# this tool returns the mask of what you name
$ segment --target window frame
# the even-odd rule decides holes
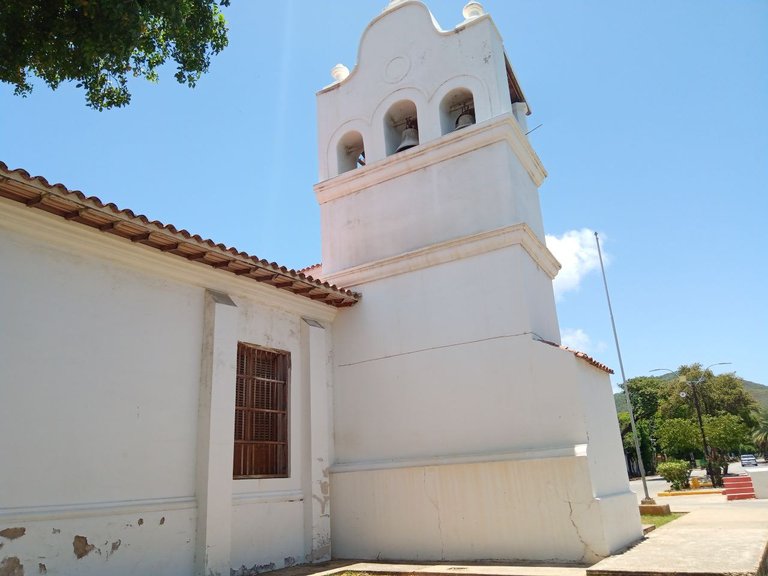
[[[290,459],[291,453],[290,425],[291,419],[291,357],[290,352],[238,341],[237,348],[235,394],[234,408],[235,420],[233,432],[233,465],[232,474],[233,480],[239,480],[273,478],[289,478],[291,473]],[[245,378],[259,379],[258,374],[249,374],[241,372],[241,355],[248,351],[252,351],[257,354],[267,354],[275,358],[283,366],[278,366],[277,371],[282,370],[283,379],[260,378],[268,381],[274,383],[282,382],[285,410],[260,407],[248,407],[240,405],[238,399],[247,395],[240,387],[245,385]],[[275,468],[266,473],[260,474],[237,474],[236,458],[239,446],[264,446],[267,445],[284,445],[284,453],[281,459],[278,451]],[[238,439],[238,414],[255,413],[278,415],[275,434],[278,440]],[[250,471],[241,462],[240,471]],[[281,423],[279,415],[284,416]],[[281,436],[285,441],[279,440]],[[251,428],[255,428],[254,422]]]

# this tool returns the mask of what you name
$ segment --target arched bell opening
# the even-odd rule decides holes
[[[388,156],[406,150],[419,144],[417,110],[415,105],[412,101],[406,100],[401,100],[391,106],[384,118],[384,124],[386,155]]]
[[[441,132],[444,135],[469,126],[476,123],[475,112],[474,98],[471,91],[465,88],[458,88],[448,93],[442,100],[440,104],[440,110]]]
[[[362,135],[356,131],[352,131],[345,134],[339,141],[337,145],[338,174],[350,171],[365,165],[365,154],[364,141]]]

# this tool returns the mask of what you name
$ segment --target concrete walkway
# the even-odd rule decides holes
[[[624,553],[606,559],[587,569],[587,576],[656,575],[669,575],[673,574],[707,576],[711,575],[754,576],[766,574],[766,556],[768,540],[768,501],[745,501],[702,507],[650,533],[646,539]]]

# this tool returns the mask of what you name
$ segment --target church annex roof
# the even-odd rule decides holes
[[[138,215],[128,209],[121,209],[112,203],[106,204],[94,196],[86,197],[82,192],[69,190],[62,184],[51,184],[41,176],[32,176],[23,169],[10,169],[0,160],[0,196],[97,230],[123,238],[190,261],[196,262],[289,292],[303,297],[339,308],[354,305],[360,298],[359,294],[316,279],[311,276],[225,246],[160,221],[151,221],[144,215]]]
[[[571,353],[578,358],[583,360],[600,370],[609,374],[614,374],[614,370],[596,360],[583,352],[578,351],[541,338],[537,338],[538,341]]]

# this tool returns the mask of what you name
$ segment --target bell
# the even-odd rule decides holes
[[[471,125],[475,123],[475,116],[468,110],[464,110],[458,117],[455,123],[455,127],[454,131],[456,131]]]
[[[418,130],[414,127],[408,127],[403,130],[402,136],[402,140],[400,144],[396,150],[396,153],[403,151],[418,145],[419,141]]]

